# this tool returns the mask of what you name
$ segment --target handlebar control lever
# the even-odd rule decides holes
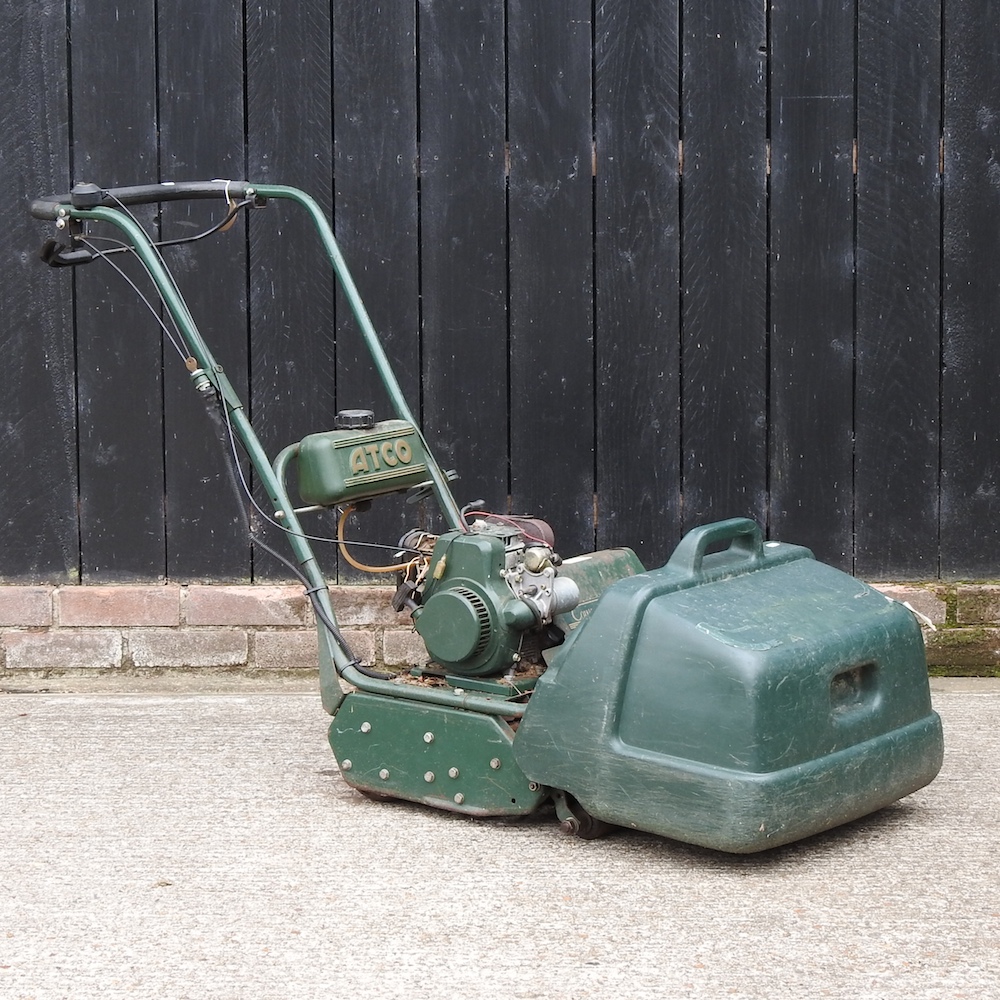
[[[97,258],[98,254],[86,247],[69,246],[51,237],[40,247],[39,258],[51,267],[62,267],[75,266],[88,263]]]

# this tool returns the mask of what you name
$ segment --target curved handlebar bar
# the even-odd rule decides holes
[[[36,219],[53,220],[59,218],[60,209],[70,207],[89,210],[99,206],[113,208],[119,205],[141,205],[172,201],[220,198],[244,199],[253,186],[247,181],[213,180],[209,181],[170,182],[110,189],[103,189],[93,184],[77,184],[70,193],[43,197],[31,203],[31,213]]]

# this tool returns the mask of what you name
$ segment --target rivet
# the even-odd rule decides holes
[[[345,759],[341,764],[341,771],[350,771],[353,765],[351,759]]]
[[[389,771],[384,768],[379,771],[379,775],[380,779],[385,780],[389,779]]]
[[[424,778],[425,782],[430,783],[434,782],[435,779],[435,775],[433,771],[428,771],[424,773]]]
[[[450,778],[458,778],[460,773],[458,767],[451,767],[448,772]]]
[[[372,728],[370,722],[363,722],[360,727],[360,731],[366,734],[370,732]]]
[[[459,805],[464,804],[465,797],[463,793],[456,793],[454,797],[454,802]]]
[[[435,738],[433,732],[425,732],[423,735],[423,741],[428,744],[432,743]]]
[[[498,770],[501,768],[502,764],[501,760],[495,757],[490,760],[490,765],[491,769]]]

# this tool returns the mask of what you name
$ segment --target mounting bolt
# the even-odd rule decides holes
[[[457,686],[454,690],[454,694],[459,697],[465,695],[465,690]]]
[[[453,779],[458,778],[460,773],[458,767],[451,767],[448,772],[449,777]]]
[[[435,775],[433,771],[428,771],[424,773],[424,778],[425,782],[429,783],[433,783],[435,779]]]
[[[435,738],[433,732],[425,732],[423,735],[423,741],[428,744],[433,743]]]
[[[55,225],[56,229],[61,230],[65,229],[67,225],[66,219],[61,217],[57,219]]]
[[[353,765],[351,759],[344,759],[341,764],[341,771],[350,771]]]
[[[465,797],[463,793],[456,793],[454,797],[454,802],[459,805],[464,804]]]
[[[372,728],[370,722],[363,722],[360,727],[360,731],[366,734],[370,732]]]
[[[379,778],[386,781],[389,777],[389,771],[383,767],[379,772]]]
[[[539,790],[541,786],[537,782],[531,781],[528,786],[530,791],[535,792]]]
[[[502,765],[501,759],[495,757],[490,760],[489,767],[494,770],[499,770]]]

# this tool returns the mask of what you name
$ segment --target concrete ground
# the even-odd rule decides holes
[[[326,718],[315,695],[294,684],[239,693],[176,690],[158,693],[0,693],[0,998],[28,998],[234,998],[612,998],[984,998],[1000,996],[1000,682],[936,681],[933,695],[947,732],[945,769],[931,786],[874,816],[792,846],[757,856],[726,856],[631,832],[588,843],[564,836],[550,816],[519,822],[472,820],[405,804],[369,802],[341,782],[325,740]]]

